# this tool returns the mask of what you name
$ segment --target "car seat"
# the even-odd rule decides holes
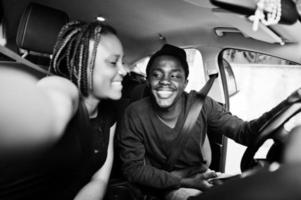
[[[47,66],[50,60],[54,45],[57,39],[58,34],[63,25],[67,23],[69,19],[68,15],[64,12],[60,10],[49,7],[35,3],[30,3],[25,9],[21,18],[19,22],[16,39],[16,42],[18,49],[23,56],[35,63],[40,65]]]

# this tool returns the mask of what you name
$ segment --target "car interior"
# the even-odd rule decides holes
[[[188,61],[191,73],[187,90],[201,90],[212,75],[218,74],[208,94],[232,113],[248,121],[257,117],[301,86],[301,0],[295,0],[191,0],[112,0],[108,1],[102,0],[1,0],[2,13],[1,30],[2,28],[0,51],[0,66],[22,69],[40,78],[49,74],[48,69],[53,47],[61,27],[69,21],[74,20],[90,21],[103,20],[115,27],[124,47],[126,63],[131,71],[125,78],[122,99],[113,103],[118,108],[120,117],[128,104],[149,95],[146,84],[145,67],[150,55],[167,43],[184,48],[188,56]],[[241,175],[236,179],[226,184],[222,189],[215,188],[198,199],[300,199],[301,195],[298,189],[301,185],[300,166],[287,166],[283,158],[285,150],[289,148],[290,131],[301,123],[301,101],[286,107],[269,121],[259,133],[259,137],[254,145],[247,147],[236,146],[232,141],[221,135],[210,135],[209,139],[213,158],[210,168],[223,173]],[[108,190],[108,199],[114,199],[114,195],[123,195],[125,199],[138,199],[135,195],[123,189],[125,181],[120,171],[120,162],[116,156]],[[144,194],[143,199],[156,199],[150,194]],[[275,163],[281,163],[275,169],[271,170]],[[260,150],[264,151],[260,156],[256,157]],[[287,187],[280,187],[285,183]]]

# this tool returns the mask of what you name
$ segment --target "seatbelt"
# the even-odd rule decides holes
[[[176,159],[179,155],[183,149],[184,148],[180,148],[181,146],[185,146],[189,137],[188,136],[194,126],[201,111],[203,106],[204,101],[213,84],[215,79],[218,77],[218,73],[214,73],[216,74],[209,75],[209,79],[201,90],[198,92],[196,101],[194,101],[189,110],[187,115],[183,126],[180,130],[180,134],[179,136],[173,144],[171,153],[168,158],[167,162],[167,166],[168,170],[172,170]],[[202,145],[205,140],[206,134],[204,134],[201,143]]]
[[[17,62],[21,63],[37,71],[44,73],[45,75],[50,74],[45,70],[43,69],[39,66],[31,62],[30,61],[23,58],[19,55],[13,51],[8,48],[1,45],[0,46],[0,52],[5,55],[9,57],[10,58],[11,58]]]
[[[193,127],[195,123],[202,108],[202,106],[204,102],[204,100],[209,92],[214,82],[214,81],[218,76],[217,72],[216,74],[209,75],[209,79],[204,86],[198,93],[198,97],[200,101],[195,101],[192,105],[190,109],[184,124],[183,129],[182,131],[189,132]]]

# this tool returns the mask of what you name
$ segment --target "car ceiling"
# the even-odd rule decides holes
[[[214,33],[215,28],[219,27],[238,28],[227,21],[222,19],[211,10],[216,8],[207,0],[3,0],[4,13],[8,21],[7,31],[10,43],[14,43],[18,23],[23,11],[29,2],[34,2],[65,11],[69,15],[70,19],[77,19],[85,21],[90,21],[100,15],[106,18],[108,22],[116,28],[121,38],[128,56],[128,60],[132,62],[152,52],[165,42],[159,35],[163,36],[167,42],[185,47],[202,45],[226,47],[228,43],[223,43]],[[290,36],[296,40],[301,37]],[[14,10],[13,13],[8,11]]]

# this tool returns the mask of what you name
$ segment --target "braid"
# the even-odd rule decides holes
[[[55,45],[54,46],[53,53],[54,55],[56,51],[57,52],[58,49],[61,45],[64,40],[65,35],[71,30],[72,30],[72,27],[79,24],[81,22],[77,21],[73,21],[68,23],[60,30],[60,31],[58,35],[57,41]]]
[[[80,89],[85,97],[86,95],[86,91],[82,91],[81,84],[81,77],[83,64],[82,59],[83,61],[83,52],[84,46],[82,43],[80,46],[79,56],[78,69],[77,85]]]
[[[71,58],[70,56],[71,56],[70,54],[71,50],[74,46],[75,45],[74,42],[78,41],[76,40],[77,38],[75,37],[70,40],[70,44],[68,46],[66,50],[67,51],[66,58],[66,64],[68,69],[69,75],[69,80],[72,80],[72,69],[74,65],[74,59]]]
[[[76,84],[80,91],[83,96],[87,96],[92,89],[93,91],[93,75],[95,60],[97,53],[97,48],[99,44],[102,34],[112,34],[116,35],[116,31],[111,27],[98,21],[90,23],[85,23],[78,21],[73,21],[68,23],[63,27],[58,35],[57,41],[54,47],[53,52],[53,56],[50,65],[49,69],[55,74],[62,76],[70,80],[75,84]],[[92,51],[89,49],[90,41],[94,41]]]
[[[95,61],[97,50],[98,45],[100,41],[101,33],[100,35],[101,29],[101,27],[95,27],[93,35],[94,41],[94,43],[92,53],[89,65],[86,72],[88,75],[90,81],[89,81],[88,85],[90,90],[93,90],[93,74],[95,63]]]
[[[74,34],[75,35],[79,30],[80,29],[76,29],[72,31],[66,38],[61,41],[59,41],[60,44],[59,45],[55,51],[54,54],[53,59],[51,61],[51,66],[55,73],[59,73],[59,74],[61,73],[59,68],[56,68],[61,65],[58,64],[57,66],[56,62],[59,57],[63,55],[67,55],[66,54],[64,51],[62,55],[60,54],[68,43]]]
[[[84,93],[85,91],[85,94],[88,94],[89,89],[88,86],[88,81],[89,79],[87,74],[87,70],[86,70],[88,67],[89,52],[90,32],[87,32],[83,38],[83,42],[84,46],[83,51],[82,63],[85,67],[82,71],[81,84],[81,88]]]
[[[74,37],[74,40],[73,40],[75,43],[73,47],[74,48],[70,47],[69,54],[72,55],[70,59],[70,64],[69,62],[70,70],[70,80],[75,83],[76,83],[78,78],[77,71],[79,56],[80,52],[79,51],[80,45],[81,43],[82,31],[78,33],[77,37]]]
[[[60,31],[58,35],[57,41],[63,41],[63,39],[67,33],[71,30],[72,30],[72,26],[73,28],[76,24],[77,25],[81,23],[78,21],[74,21],[67,23]],[[57,42],[54,47],[54,52],[56,52],[56,51],[60,45],[60,42]]]

